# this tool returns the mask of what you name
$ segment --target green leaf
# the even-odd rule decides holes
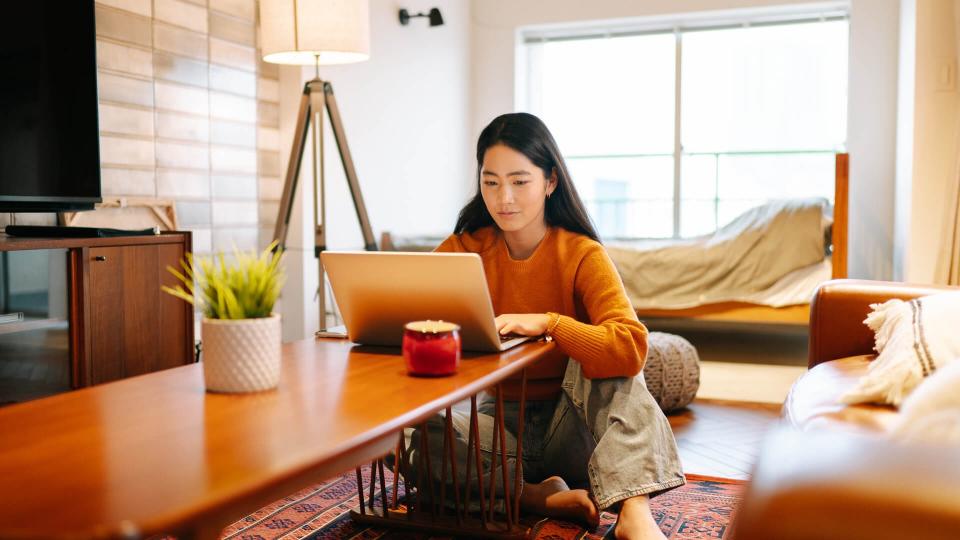
[[[233,247],[233,261],[229,262],[222,252],[212,257],[199,257],[189,252],[180,263],[183,273],[172,267],[166,269],[183,284],[175,287],[162,286],[163,291],[198,306],[208,318],[229,319],[238,319],[270,316],[274,306],[281,293],[285,278],[281,264],[283,254],[274,240],[262,253],[244,252]]]

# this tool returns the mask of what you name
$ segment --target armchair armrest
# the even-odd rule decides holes
[[[812,368],[819,363],[840,358],[873,353],[874,338],[873,333],[863,322],[870,310],[870,304],[883,302],[895,298],[907,300],[922,296],[955,289],[949,287],[863,280],[842,279],[826,281],[815,291],[810,310],[808,367]]]
[[[955,447],[923,445],[893,442],[881,436],[831,430],[818,430],[802,432],[781,428],[772,432],[765,438],[753,476],[732,523],[732,539],[737,540],[755,540],[775,538],[779,540],[890,540],[908,538],[931,540],[956,539],[960,525],[960,454]]]

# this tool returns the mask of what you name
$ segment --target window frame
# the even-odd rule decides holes
[[[682,142],[682,100],[683,36],[688,33],[716,30],[845,21],[849,24],[849,7],[845,2],[826,5],[801,7],[794,12],[781,9],[761,9],[747,14],[698,18],[694,16],[653,19],[648,21],[609,22],[601,25],[589,24],[558,27],[527,27],[518,30],[515,94],[516,110],[528,110],[533,102],[532,75],[534,63],[530,45],[561,41],[587,40],[647,35],[674,34],[676,41],[675,50],[673,176],[673,211],[672,236],[666,239],[681,239],[682,211],[682,161],[685,156],[712,155],[717,159],[721,156],[749,155],[832,154],[845,151],[846,142],[834,148],[803,148],[763,151],[693,152],[684,153]],[[564,156],[568,159],[651,157],[665,154],[632,154],[600,155],[587,154]],[[719,214],[714,211],[715,231],[719,226]],[[721,200],[718,191],[714,199],[715,209]],[[644,238],[612,238],[616,240],[639,240]]]

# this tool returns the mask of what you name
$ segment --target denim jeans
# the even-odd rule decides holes
[[[627,378],[589,379],[583,376],[580,364],[571,358],[568,363],[562,385],[563,392],[557,400],[527,402],[524,417],[521,482],[538,483],[553,475],[561,476],[571,487],[588,489],[600,509],[605,509],[622,500],[642,494],[655,495],[685,483],[674,437],[665,416],[647,389],[642,374]],[[478,404],[478,424],[485,486],[490,486],[490,477],[495,403],[493,397],[485,394]],[[465,487],[469,413],[454,409],[451,416],[455,439],[454,445],[459,485]],[[515,470],[519,401],[504,401],[504,420],[507,443],[508,489],[513,487]],[[440,482],[440,458],[443,451],[444,415],[440,413],[426,422],[434,482]],[[416,482],[421,433],[417,428],[409,437],[408,481]],[[496,475],[496,495],[501,507],[503,491],[499,454]],[[475,484],[476,470],[473,464],[471,500],[475,501],[478,495]]]

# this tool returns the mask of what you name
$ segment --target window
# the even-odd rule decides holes
[[[688,237],[711,233],[751,207],[778,198],[818,196],[833,200],[833,154],[845,145],[847,82],[847,21],[843,15],[803,20],[657,30],[607,32],[603,35],[525,33],[525,75],[519,79],[522,108],[540,116],[553,132],[591,216],[604,238],[655,238]]]

